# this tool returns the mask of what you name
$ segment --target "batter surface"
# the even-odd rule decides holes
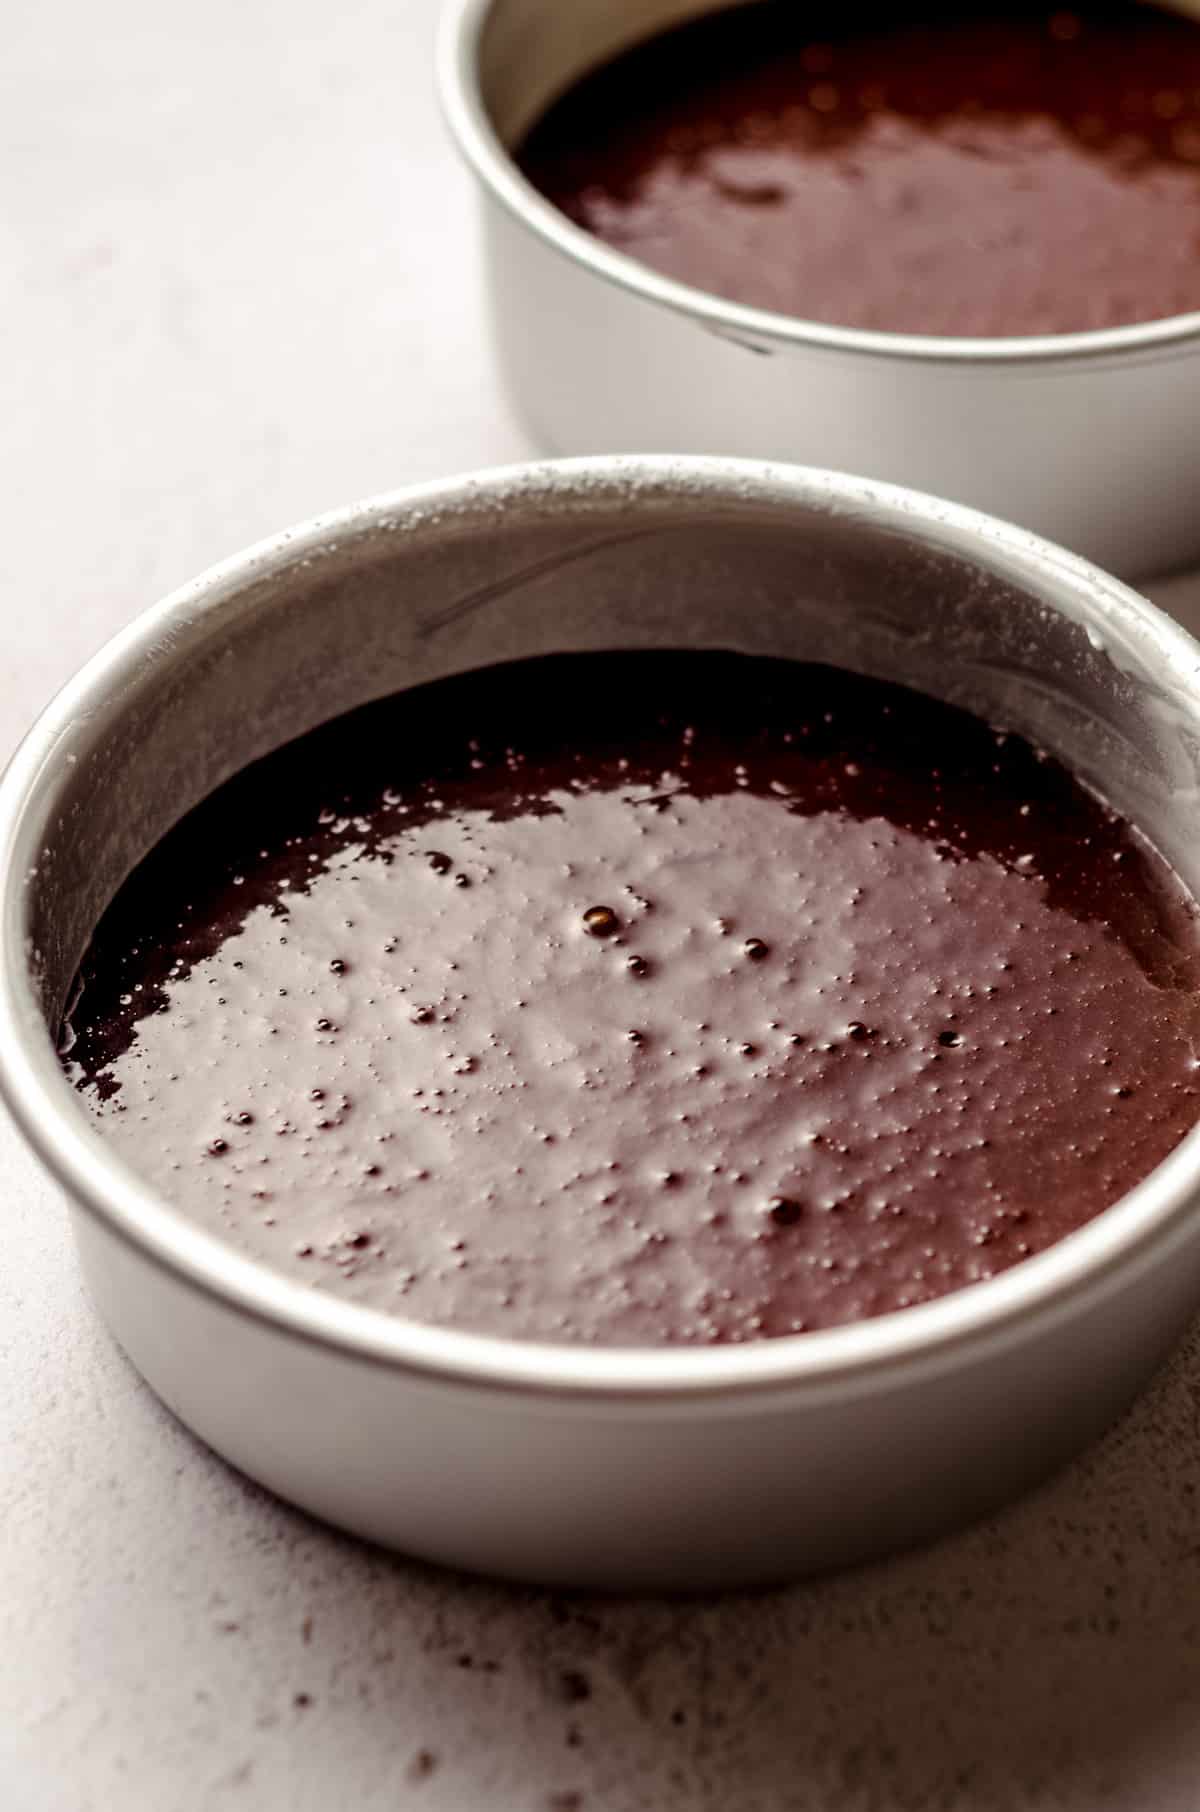
[[[664,274],[738,302],[842,326],[949,336],[1022,336],[1113,327],[1200,309],[1200,24],[1133,0],[1104,0],[1082,7],[897,8],[865,3],[827,12],[769,1],[720,12],[634,49],[572,88],[536,127],[519,154],[525,173],[572,221]]]
[[[553,657],[457,678],[368,707],[297,742],[239,776],[186,818],[134,874],[99,926],[61,1044],[82,1104],[122,1155],[198,1221],[244,1252],[323,1290],[420,1320],[543,1339],[626,1344],[741,1341],[834,1325],[917,1303],[997,1273],[1075,1229],[1142,1179],[1195,1122],[1200,970],[1196,917],[1178,882],[1126,825],[1029,744],[922,696],[825,668],[716,653]]]

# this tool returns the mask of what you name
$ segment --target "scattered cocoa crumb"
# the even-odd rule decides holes
[[[411,1759],[406,1770],[406,1778],[410,1783],[418,1784],[429,1779],[437,1770],[439,1759],[435,1752],[424,1748],[417,1751]]]

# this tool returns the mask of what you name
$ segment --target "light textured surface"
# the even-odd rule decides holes
[[[926,1812],[1096,1811],[1193,1812],[1200,1799],[1200,1344],[1192,1344],[1122,1430],[1038,1497],[939,1549],[838,1581],[724,1603],[596,1603],[527,1594],[439,1575],[363,1549],[274,1504],[213,1460],[155,1404],[97,1325],[82,1298],[62,1208],[6,1125],[0,1131],[6,1202],[0,1294],[0,1800],[5,1812],[329,1811],[530,1812]],[[0,464],[5,502],[0,571],[7,643],[0,671],[0,743],[6,753],[43,699],[110,631],[169,587],[252,538],[350,496],[526,452],[492,377],[478,296],[469,194],[439,128],[429,89],[433,0],[215,0],[187,9],[139,0],[14,0],[0,75]],[[1160,593],[1180,614],[1200,620],[1200,585],[1179,582]]]

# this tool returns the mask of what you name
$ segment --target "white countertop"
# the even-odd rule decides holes
[[[1021,1507],[937,1549],[836,1581],[723,1603],[595,1603],[468,1582],[365,1550],[273,1502],[214,1460],[155,1403],[92,1316],[81,1290],[62,1205],[6,1124],[0,1127],[6,1193],[0,1288],[0,1805],[4,1812],[341,1812],[1019,1812],[1193,1812],[1200,1801],[1200,1345],[1195,1341],[1106,1445]],[[50,691],[129,616],[215,559],[284,524],[351,497],[530,451],[493,379],[478,291],[470,194],[442,134],[430,92],[434,0],[212,0],[186,8],[155,0],[20,0],[6,12],[0,84],[0,452],[5,659],[0,667],[0,752],[6,754]],[[1200,582],[1178,582],[1158,595],[1200,622]]]

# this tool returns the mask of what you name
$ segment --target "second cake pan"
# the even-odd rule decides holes
[[[842,329],[744,307],[668,279],[577,228],[525,181],[511,153],[546,106],[584,72],[637,40],[714,8],[709,0],[485,0],[448,0],[441,49],[441,88],[450,126],[482,189],[486,277],[498,350],[510,390],[538,441],[556,453],[690,452],[797,460],[912,485],[1018,522],[1129,578],[1165,573],[1200,559],[1200,312],[1113,330],[1021,339],[952,339]]]

